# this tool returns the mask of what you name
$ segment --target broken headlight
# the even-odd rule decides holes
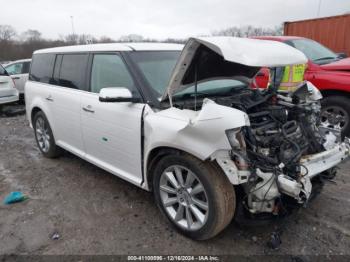
[[[232,149],[240,149],[245,148],[245,142],[244,137],[241,131],[241,128],[232,128],[234,129],[229,129],[225,131],[227,137]]]

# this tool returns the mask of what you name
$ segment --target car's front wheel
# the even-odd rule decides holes
[[[168,155],[161,159],[154,171],[153,188],[156,201],[158,206],[168,219],[180,232],[189,237],[200,240],[207,239],[215,236],[221,231],[231,222],[235,209],[235,195],[233,187],[221,170],[211,163],[205,163],[194,157],[184,154],[182,155]]]
[[[52,131],[48,121],[45,115],[42,111],[40,111],[35,114],[33,121],[33,125],[36,141],[39,148],[42,153],[45,157],[52,158],[59,156],[61,152],[61,149],[56,145]]]

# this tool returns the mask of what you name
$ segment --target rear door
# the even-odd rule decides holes
[[[84,147],[82,137],[82,132],[80,122],[81,94],[87,91],[86,75],[88,62],[88,54],[81,53],[79,54],[57,54],[55,62],[55,67],[53,77],[53,84],[49,90],[49,93],[46,99],[53,107],[53,117],[55,125],[55,135],[56,143],[66,149],[80,156],[84,156]]]
[[[81,119],[83,135],[86,153],[86,158],[97,165],[139,186],[142,180],[141,155],[141,119],[144,103],[117,102],[113,103],[99,102],[99,92],[102,88],[109,87],[123,87],[127,88],[132,92],[133,96],[140,97],[133,79],[122,57],[117,53],[92,54],[91,61],[90,92],[82,94],[81,101]]]

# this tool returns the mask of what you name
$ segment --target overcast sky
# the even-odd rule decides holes
[[[319,0],[191,0],[66,0],[0,0],[1,11],[0,24],[8,24],[14,26],[19,33],[29,29],[36,29],[43,33],[44,38],[57,38],[61,35],[71,34],[72,29],[70,16],[74,16],[74,23],[76,34],[90,34],[98,37],[107,36],[114,38],[129,34],[138,34],[148,37],[163,39],[169,37],[181,38],[190,36],[208,34],[213,31],[233,26],[249,25],[268,27],[273,27],[283,22],[317,17]],[[350,0],[321,0],[320,16],[338,15],[350,12]]]

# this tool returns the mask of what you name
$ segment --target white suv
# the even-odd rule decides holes
[[[143,43],[93,45],[62,47],[36,51],[33,56],[29,80],[26,85],[26,103],[28,118],[34,129],[36,140],[40,150],[47,157],[57,157],[62,148],[146,190],[153,191],[158,207],[179,231],[193,239],[206,239],[214,236],[226,227],[234,217],[248,219],[283,215],[297,206],[305,205],[322,185],[322,180],[334,178],[334,166],[349,156],[349,142],[340,136],[340,131],[319,126],[320,92],[307,82],[292,94],[280,94],[276,83],[272,82],[270,88],[263,90],[251,88],[252,81],[262,67],[274,68],[292,64],[304,63],[308,60],[300,51],[278,42],[226,37],[209,38],[191,38],[186,45]]]
[[[15,89],[15,84],[5,69],[0,64],[0,107],[5,104],[7,104],[15,102],[19,100],[19,93],[17,89]]]

